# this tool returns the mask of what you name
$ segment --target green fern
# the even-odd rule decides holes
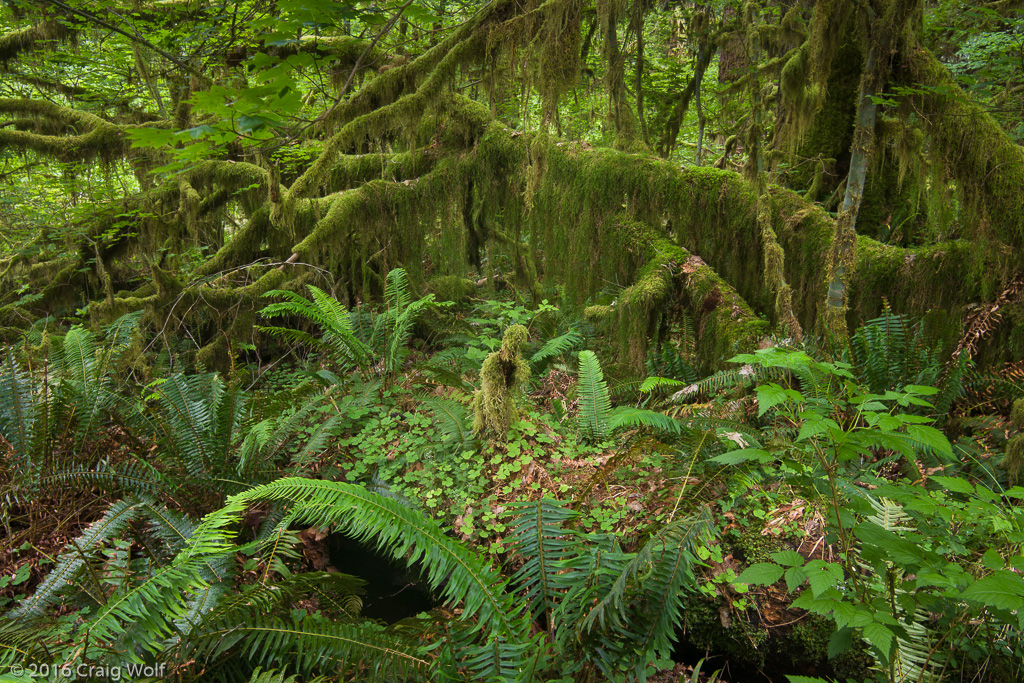
[[[937,385],[942,369],[938,349],[929,344],[922,321],[911,323],[905,316],[893,314],[887,305],[881,317],[869,321],[859,328],[850,336],[846,359],[852,364],[858,381],[874,393],[881,393],[887,390],[898,390],[907,385]]]
[[[559,336],[549,340],[536,352],[531,356],[529,361],[535,374],[539,374],[547,363],[559,357],[567,354],[583,344],[584,340],[581,334],[575,330],[571,330]]]
[[[564,569],[564,563],[569,557],[578,553],[580,540],[575,532],[567,530],[567,524],[577,516],[575,512],[550,499],[542,498],[532,503],[519,503],[512,506],[511,511],[513,515],[510,551],[525,559],[523,566],[512,579],[512,583],[525,595],[528,609],[535,617],[552,612],[561,601],[566,591],[560,584],[559,575]]]
[[[369,347],[356,336],[349,312],[335,299],[319,288],[309,284],[308,288],[313,298],[312,302],[293,292],[274,290],[265,293],[265,297],[277,296],[284,297],[285,301],[270,304],[261,311],[264,318],[272,318],[287,315],[298,315],[319,326],[322,332],[322,340],[318,342],[305,332],[281,327],[261,327],[262,330],[274,335],[287,337],[297,342],[318,345],[332,352],[336,361],[343,365],[350,364],[365,371],[372,363],[372,353]]]
[[[476,441],[472,426],[473,419],[470,410],[463,405],[451,399],[427,398],[422,401],[424,406],[433,413],[435,423],[441,434],[442,444],[449,446],[454,446],[458,453],[473,450]]]
[[[586,350],[579,353],[579,380],[578,384],[579,406],[579,419],[582,435],[585,441],[592,443],[605,439],[609,433],[607,421],[611,406],[610,395],[598,359],[592,351]]]
[[[613,409],[608,415],[607,428],[610,433],[629,428],[648,428],[665,433],[677,435],[681,433],[682,427],[678,421],[660,412],[628,406],[624,406]]]
[[[897,635],[888,663],[876,659],[876,667],[897,681],[920,681],[926,683],[939,680],[944,658],[935,654],[934,647],[937,638],[921,623],[927,615],[919,606],[915,606],[913,613],[909,614],[900,607],[900,624],[907,633],[908,639]],[[888,532],[899,534],[913,529],[907,525],[911,518],[904,511],[902,505],[888,498],[876,498],[858,491],[857,494],[866,498],[874,512],[865,518]],[[876,589],[885,596],[886,604],[904,605],[899,596],[904,593],[892,576],[877,577]],[[872,567],[858,560],[859,567],[869,576],[874,573]],[[887,567],[893,567],[887,562]]]
[[[36,407],[32,394],[33,386],[30,377],[19,368],[11,348],[7,348],[2,370],[0,370],[0,434],[12,447],[12,464],[23,471],[30,472],[35,468],[33,462],[35,435]]]
[[[677,388],[688,385],[687,382],[663,377],[652,376],[646,378],[640,386],[639,391],[642,393],[651,393],[657,390],[664,389]]]
[[[15,618],[38,617],[65,591],[77,583],[77,577],[84,567],[87,559],[84,553],[93,551],[107,541],[118,536],[138,515],[139,501],[124,500],[113,504],[101,518],[87,527],[84,533],[60,555],[55,566],[35,591],[10,612],[8,616]]]
[[[445,534],[435,522],[395,501],[350,484],[302,479],[284,479],[232,497],[226,507],[208,516],[192,538],[189,547],[175,562],[187,564],[200,557],[235,551],[225,531],[252,504],[263,501],[285,506],[289,514],[280,524],[301,524],[335,528],[356,538],[372,541],[383,551],[398,560],[424,563],[428,584],[451,604],[461,603],[463,610],[460,621],[468,628],[462,641],[470,667],[476,672],[513,670],[521,668],[525,650],[518,645],[528,641],[528,622],[505,589],[505,582],[486,560]],[[278,624],[265,637],[298,638],[302,635],[289,627]],[[333,642],[334,635],[326,634],[327,642]],[[251,638],[263,637],[253,632]]]

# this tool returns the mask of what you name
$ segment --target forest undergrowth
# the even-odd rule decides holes
[[[946,361],[920,324],[889,312],[854,332],[844,350],[826,352],[813,340],[765,339],[758,351],[735,355],[723,370],[702,377],[691,321],[684,316],[650,353],[643,376],[618,359],[616,339],[545,300],[533,307],[512,295],[442,301],[412,292],[404,270],[389,273],[383,305],[346,308],[322,289],[267,294],[258,347],[234,349],[230,373],[208,373],[174,348],[141,349],[135,313],[96,333],[77,325],[58,335],[39,326],[6,352],[0,376],[0,433],[5,451],[0,478],[5,538],[0,566],[0,679],[62,680],[92,671],[144,680],[206,680],[843,681],[1018,680],[1023,676],[1024,514],[1020,464],[1024,431],[1024,382],[1016,365],[977,371],[967,357]],[[377,576],[347,573],[352,548],[381,562],[369,572],[393,572],[390,592],[409,590],[427,597],[382,619]]]

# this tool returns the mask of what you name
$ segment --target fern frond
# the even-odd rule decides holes
[[[706,510],[688,519],[680,520],[665,527],[651,538],[623,570],[604,598],[595,605],[579,625],[582,632],[592,632],[597,625],[603,630],[609,626],[619,639],[629,639],[627,653],[631,662],[615,663],[614,667],[608,666],[610,662],[597,661],[609,675],[623,664],[632,665],[634,677],[644,680],[649,663],[656,658],[666,657],[671,653],[673,637],[681,621],[681,591],[697,586],[693,568],[698,561],[696,553],[698,546],[709,538],[714,528],[710,513]],[[629,593],[633,607],[627,610],[627,588],[635,582],[639,591]],[[642,571],[644,581],[636,582]]]
[[[26,625],[23,621],[0,617],[0,668],[6,669],[16,662],[23,665],[33,661],[33,653],[39,649],[40,639],[40,634],[37,629]]]
[[[397,268],[392,270],[387,274],[385,284],[385,300],[386,304],[389,308],[402,310],[409,306],[411,302],[411,294],[409,290],[408,274],[404,268]]]
[[[640,386],[639,391],[642,393],[650,393],[658,389],[678,387],[687,385],[687,382],[669,378],[652,376],[646,378]]]
[[[872,496],[868,496],[868,500],[876,514],[867,517],[867,520],[876,524],[880,527],[888,531],[894,532],[908,530],[909,528],[901,525],[910,517],[904,511],[902,505],[888,498],[883,498],[877,499]]]
[[[291,676],[287,678],[281,673],[274,669],[264,671],[258,666],[247,683],[296,683],[297,676]]]
[[[288,337],[300,343],[312,343],[330,349],[339,363],[351,363],[362,370],[368,367],[371,361],[372,354],[367,346],[357,338],[353,329],[351,315],[336,299],[317,287],[309,285],[308,288],[313,298],[312,302],[293,292],[274,290],[266,293],[264,297],[277,296],[285,297],[285,301],[268,304],[261,312],[266,319],[286,315],[297,315],[319,326],[322,332],[322,338],[319,343],[306,333],[279,327],[261,328],[273,334]]]
[[[141,310],[127,313],[111,323],[102,327],[102,333],[104,340],[104,345],[101,352],[100,365],[106,374],[120,360],[122,355],[131,347],[133,338],[138,328],[139,323],[145,311]]]
[[[214,642],[219,651],[235,646],[253,662],[266,666],[279,666],[284,659],[293,659],[301,670],[312,671],[328,665],[331,671],[340,664],[345,669],[360,671],[360,678],[364,680],[419,680],[425,678],[430,665],[418,643],[406,641],[384,627],[371,622],[332,622],[307,618],[300,621],[266,616],[254,613],[244,622],[236,621],[205,633],[204,637]]]
[[[87,622],[80,638],[80,643],[113,643],[120,639],[128,623],[133,626],[133,645],[136,650],[157,653],[161,648],[161,641],[177,633],[175,623],[188,612],[188,603],[183,597],[187,592],[204,589],[208,584],[202,577],[202,569],[210,558],[196,557],[157,568],[141,584],[126,584],[116,590]],[[128,652],[129,659],[136,660],[138,655]]]
[[[444,444],[455,444],[461,453],[472,449],[475,439],[472,428],[472,417],[469,410],[463,405],[451,399],[428,398],[423,400],[423,405],[434,415],[434,422],[441,434]]]
[[[679,602],[678,594],[684,586],[694,584],[695,578],[691,566],[696,560],[697,545],[706,540],[713,531],[713,520],[709,511],[705,510],[694,516],[673,522],[651,537],[622,570],[605,596],[592,607],[580,624],[581,631],[591,631],[596,628],[625,627],[635,614],[627,612],[627,590],[643,571],[644,577],[641,588],[654,605],[660,605],[658,614],[648,614],[652,623],[647,637],[656,641],[659,647],[667,647],[673,632],[671,627],[678,621]]]
[[[592,442],[596,442],[606,438],[608,433],[607,418],[611,408],[610,395],[597,357],[592,351],[586,350],[579,353],[579,380],[578,384],[579,406],[579,418],[584,438]]]
[[[565,590],[558,585],[558,575],[564,571],[563,563],[571,555],[577,553],[580,541],[575,533],[566,529],[566,524],[576,516],[575,512],[559,503],[546,498],[541,498],[535,502],[514,504],[511,509],[514,516],[509,525],[512,529],[510,551],[527,560],[512,580],[513,585],[525,593],[529,611],[536,617],[551,611],[556,607]]]
[[[407,344],[411,336],[413,325],[422,313],[430,308],[434,307],[433,294],[429,295],[407,306],[396,316],[389,332],[383,355],[385,373],[390,375],[400,368],[403,360]]]
[[[210,472],[213,458],[208,437],[211,420],[211,410],[216,408],[202,399],[202,383],[219,383],[220,379],[212,375],[199,375],[187,376],[180,374],[174,374],[158,387],[157,391],[168,414],[168,424],[166,430],[169,444],[190,473],[196,476],[203,472]]]
[[[334,593],[331,600],[340,605],[351,616],[357,616],[362,603],[359,596],[365,593],[363,580],[346,574],[327,572],[310,572],[290,576],[271,583],[259,583],[229,596],[224,596],[214,601],[207,600],[209,606],[195,613],[178,644],[179,656],[201,660],[206,659],[224,646],[224,634],[230,632],[233,625],[251,623],[257,615],[271,615],[282,611],[286,613],[294,602],[315,592]]]
[[[105,492],[123,492],[138,496],[151,495],[167,495],[174,488],[173,484],[156,470],[141,461],[116,465],[111,465],[100,462],[95,470],[75,469],[63,471],[39,477],[39,484],[44,487],[58,485],[62,486],[85,487],[94,486]]]
[[[682,430],[680,423],[665,414],[650,410],[642,409],[630,406],[622,406],[611,411],[608,416],[607,427],[611,433],[622,429],[642,427],[671,434],[679,434]]]
[[[505,590],[505,583],[487,560],[445,534],[435,522],[422,514],[358,486],[337,482],[289,478],[255,488],[230,498],[227,506],[207,517],[194,536],[192,549],[186,555],[228,548],[222,529],[240,515],[249,504],[262,500],[278,502],[289,506],[288,522],[326,527],[336,525],[342,532],[364,541],[373,541],[380,549],[400,561],[425,563],[429,585],[440,592],[449,603],[463,603],[463,619],[475,618],[487,632],[523,640],[528,626],[521,613]]]
[[[545,363],[564,355],[572,351],[583,344],[584,340],[582,336],[575,330],[571,330],[561,335],[549,340],[535,353],[529,359],[535,373],[539,373]]]
[[[12,350],[8,348],[2,370],[0,370],[0,435],[13,447],[13,464],[31,473],[33,466],[33,452],[34,428],[36,417],[36,407],[32,395],[32,383],[30,377],[19,368],[14,358]]]
[[[42,615],[47,607],[55,601],[64,590],[75,584],[77,576],[85,564],[84,553],[92,551],[107,540],[120,534],[138,515],[138,501],[125,500],[114,503],[100,519],[90,525],[74,543],[68,546],[58,559],[56,564],[36,590],[8,614],[13,618],[22,618]]]
[[[724,390],[752,386],[783,377],[786,372],[785,368],[774,366],[767,367],[753,364],[748,364],[738,368],[722,370],[693,384],[687,386],[673,394],[669,400],[677,402],[686,402],[695,400],[701,397],[712,396]]]

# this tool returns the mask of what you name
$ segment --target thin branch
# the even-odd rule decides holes
[[[108,23],[93,13],[71,7],[59,0],[51,0],[53,4],[71,13],[87,19],[107,29],[115,32],[133,41],[141,44],[151,49],[182,69],[202,79],[205,83],[209,78],[193,67],[181,61],[158,47],[137,33],[133,35]]]

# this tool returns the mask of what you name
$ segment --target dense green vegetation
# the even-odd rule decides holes
[[[0,526],[0,681],[77,679],[283,681],[1016,681],[1024,679],[1024,260],[1024,151],[1024,19],[1014,3],[935,0],[648,2],[641,0],[406,0],[5,0],[0,10]]]

